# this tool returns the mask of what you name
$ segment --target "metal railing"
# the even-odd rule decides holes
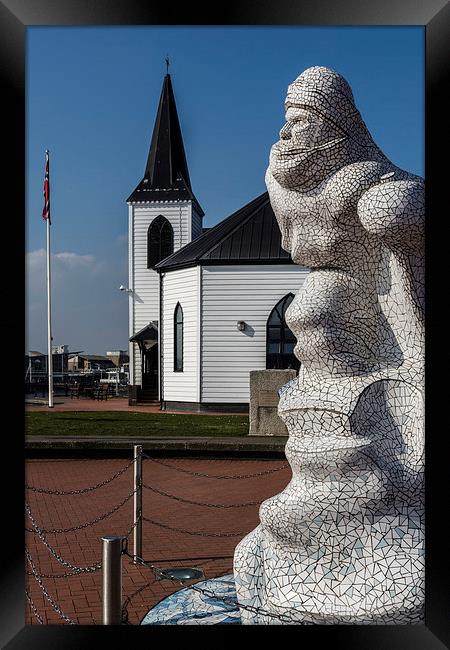
[[[45,599],[65,623],[76,624],[62,609],[49,593],[43,582],[45,578],[55,579],[94,573],[102,569],[104,558],[89,566],[78,566],[65,559],[61,555],[47,539],[47,534],[55,534],[73,532],[87,528],[109,517],[117,511],[135,495],[135,487],[123,500],[106,513],[101,514],[94,519],[84,523],[66,528],[46,529],[39,525],[28,503],[25,503],[25,512],[31,524],[31,528],[25,526],[25,530],[36,535],[52,556],[62,565],[70,570],[63,573],[43,573],[39,571],[27,547],[25,553],[30,570],[26,570],[26,574],[34,577]],[[25,486],[27,490],[33,493],[61,496],[86,494],[109,484],[120,476],[124,474],[131,465],[136,464],[136,456],[130,461],[111,476],[91,486],[74,490],[57,490],[29,485]],[[28,591],[26,589],[26,597],[32,612],[40,625],[45,623]],[[127,540],[137,525],[136,519],[129,531],[119,539]]]
[[[27,548],[26,557],[31,570],[26,572],[35,578],[45,598],[64,621],[69,624],[74,624],[73,620],[68,617],[50,595],[42,582],[42,578],[62,578],[102,571],[102,621],[104,625],[129,624],[127,606],[135,596],[151,584],[151,581],[140,587],[123,602],[122,593],[122,558],[124,554],[132,559],[133,564],[144,566],[153,570],[156,576],[161,574],[161,570],[151,563],[142,558],[143,521],[174,532],[202,537],[229,538],[246,536],[247,532],[214,532],[190,530],[174,527],[143,515],[143,489],[175,501],[195,506],[220,509],[238,508],[259,505],[262,501],[252,501],[236,503],[213,503],[191,500],[175,495],[143,482],[142,477],[142,463],[143,459],[165,466],[171,470],[184,472],[192,476],[219,480],[244,479],[259,477],[285,469],[287,465],[251,474],[235,475],[214,475],[187,470],[151,457],[143,452],[142,445],[133,445],[133,459],[111,476],[91,486],[72,490],[55,490],[26,484],[26,489],[33,493],[60,496],[72,496],[89,493],[107,485],[123,474],[133,465],[133,488],[124,499],[110,510],[87,522],[66,528],[46,529],[37,523],[28,503],[25,504],[25,510],[32,527],[25,530],[35,534],[53,557],[70,571],[58,574],[39,572]],[[133,523],[126,535],[108,535],[102,537],[102,558],[90,566],[78,566],[64,559],[61,555],[48,541],[46,534],[63,534],[88,528],[109,517],[125,505],[133,496]],[[43,620],[27,590],[26,595],[32,613],[41,625]],[[288,617],[257,609],[260,614],[277,618],[282,622],[294,622]],[[128,542],[133,532],[133,553],[128,553]],[[236,606],[254,612],[256,608],[242,605],[236,602]],[[219,600],[228,600],[214,594]],[[205,595],[212,596],[203,589]],[[193,589],[202,590],[194,585]]]

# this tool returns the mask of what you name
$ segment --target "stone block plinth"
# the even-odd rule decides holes
[[[288,382],[296,377],[297,372],[293,369],[274,370],[276,369],[269,369],[267,370],[260,370],[250,371],[250,397],[249,418],[250,422],[249,435],[286,436],[288,435],[286,427],[284,423],[279,417],[277,411],[279,398],[278,390]]]

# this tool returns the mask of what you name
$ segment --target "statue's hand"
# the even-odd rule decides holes
[[[424,181],[419,177],[412,177],[408,179],[383,182],[373,186],[362,195],[357,205],[358,216],[364,228],[369,232],[377,236],[391,249],[400,249],[410,252],[417,251],[423,244],[425,209],[424,202]]]

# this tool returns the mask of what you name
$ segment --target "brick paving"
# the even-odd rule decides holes
[[[168,530],[147,522],[143,524],[143,558],[162,568],[173,566],[197,566],[202,568],[207,579],[231,572],[234,548],[242,537],[258,525],[258,505],[235,508],[213,508],[183,503],[144,489],[143,494],[143,512],[145,516],[169,526],[190,531],[217,533],[241,533],[229,538],[198,536]],[[179,468],[212,475],[242,475],[283,467],[280,471],[258,477],[236,480],[198,477],[168,468],[151,460],[143,460],[143,482],[165,492],[199,502],[229,504],[263,500],[281,491],[291,479],[291,472],[286,460],[170,459],[161,461]],[[69,528],[90,521],[114,508],[133,490],[133,468],[131,465],[123,474],[105,486],[81,495],[60,496],[37,493],[27,490],[26,495],[33,516],[41,529]],[[26,464],[26,481],[28,485],[66,491],[92,486],[113,475],[128,462],[123,459],[90,459],[82,460],[51,459],[47,460],[28,460]],[[107,518],[93,525],[74,532],[47,534],[48,541],[64,559],[77,566],[93,565],[101,560],[101,536],[127,534],[133,523],[133,498],[122,507]],[[48,593],[70,619],[79,624],[101,624],[101,571],[61,578],[46,577],[41,579]],[[130,624],[138,624],[152,606],[183,586],[166,581],[156,581],[148,568],[133,564],[129,557],[123,556],[123,599],[146,584],[151,583],[133,598],[128,607]],[[70,571],[54,558],[35,534],[26,532],[26,545],[40,574],[59,574]],[[34,577],[26,575],[27,589],[45,625],[65,623],[46,599]],[[26,624],[40,624],[26,603]],[[132,552],[132,534],[129,540],[129,551]],[[31,528],[31,521],[26,517],[26,527]]]
[[[25,406],[26,410],[31,412],[48,411],[58,412],[71,411],[83,412],[98,411],[119,411],[130,412],[157,413],[161,414],[168,413],[191,414],[193,413],[186,411],[161,411],[159,404],[139,405],[130,406],[127,398],[116,397],[108,398],[108,400],[98,400],[81,397],[75,398],[55,396],[53,409],[49,409],[48,404],[43,403],[41,404],[27,402]],[[248,415],[248,412],[236,413],[227,413],[211,412],[194,413],[194,415]]]

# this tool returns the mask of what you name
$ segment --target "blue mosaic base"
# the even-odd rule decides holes
[[[225,602],[219,599],[202,594],[190,587],[185,588],[171,595],[160,602],[150,610],[142,620],[140,625],[205,625],[228,624],[241,624],[240,613],[237,602],[233,573],[217,578],[196,583],[196,587],[212,592],[219,597],[229,599]]]

